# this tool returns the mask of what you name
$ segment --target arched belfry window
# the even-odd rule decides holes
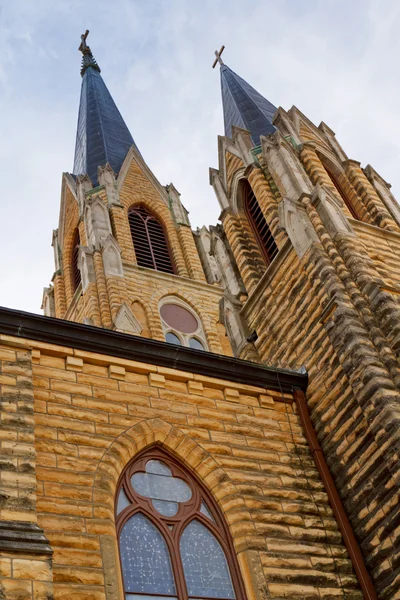
[[[322,158],[321,160],[322,164],[332,183],[335,188],[341,197],[346,206],[354,219],[361,220],[356,210],[347,195],[334,172],[326,163]]]
[[[260,206],[250,185],[246,180],[242,185],[243,201],[244,209],[252,228],[265,259],[268,265],[272,262],[278,252],[278,248]]]
[[[179,600],[213,599],[234,600],[244,600],[244,594],[235,554],[226,524],[211,496],[201,483],[174,458],[160,448],[153,447],[140,455],[126,467],[120,479],[116,500],[116,524],[119,541],[121,567],[126,600],[159,600],[163,597]]]
[[[79,255],[80,241],[79,229],[77,227],[75,234],[73,243],[72,256],[72,275],[73,291],[76,291],[81,282],[81,275],[80,270],[78,264]]]
[[[170,250],[162,224],[143,206],[139,205],[131,208],[128,213],[128,217],[132,239],[136,255],[137,265],[168,273],[175,273]]]

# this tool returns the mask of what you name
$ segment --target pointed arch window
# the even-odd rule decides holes
[[[73,291],[75,292],[81,283],[81,273],[79,267],[79,257],[80,239],[79,230],[77,227],[75,234],[73,245],[72,256],[72,275]]]
[[[167,241],[164,229],[162,225],[145,207],[140,205],[131,208],[128,213],[129,224],[133,243],[136,255],[137,263],[140,266],[168,273],[175,273],[169,245]]]
[[[270,264],[274,259],[278,252],[278,248],[275,242],[275,240],[270,229],[255,195],[249,183],[247,181],[243,183],[243,201],[244,209],[262,252],[267,263]]]
[[[121,565],[125,595],[125,600],[160,600],[164,597],[176,600],[244,600],[244,592],[233,547],[226,524],[212,497],[202,484],[173,457],[159,447],[153,447],[143,453],[128,465],[121,476],[116,496],[116,525],[118,534]]]
[[[328,167],[325,161],[321,159],[322,164],[333,185],[341,197],[344,203],[350,212],[354,219],[361,220],[361,219],[351,202],[339,181],[337,176],[334,174],[333,170]]]

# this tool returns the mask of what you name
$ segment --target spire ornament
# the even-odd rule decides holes
[[[219,53],[216,49],[215,54],[216,58],[213,63],[212,68],[216,68],[214,67],[219,63],[222,67],[224,64],[221,57],[221,56],[226,46],[222,45],[219,51]]]
[[[89,34],[89,30],[85,30],[87,31],[81,35],[81,43],[78,49],[82,53],[83,57],[82,60],[82,64],[80,73],[82,77],[87,69],[91,67],[95,69],[99,72],[101,71],[93,55],[89,46],[87,45],[86,40]]]

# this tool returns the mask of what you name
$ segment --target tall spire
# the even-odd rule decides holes
[[[132,137],[100,74],[100,69],[86,41],[89,31],[87,30],[81,37],[81,43],[79,49],[83,54],[81,71],[82,82],[77,131],[73,172],[76,175],[88,174],[94,185],[98,184],[97,173],[98,167],[109,163],[117,175],[131,146],[136,146]]]
[[[277,108],[244,80],[234,72],[222,61],[221,56],[225,46],[222,46],[221,50],[215,52],[216,58],[213,65],[213,69],[218,62],[220,66],[223,111],[224,115],[225,135],[230,137],[232,133],[232,125],[238,126],[250,131],[252,140],[254,145],[260,145],[260,135],[266,136],[275,131],[272,120]]]

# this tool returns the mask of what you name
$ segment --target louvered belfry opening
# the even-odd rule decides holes
[[[273,260],[278,252],[278,248],[259,204],[249,183],[245,182],[243,185],[243,195],[245,211],[267,263],[270,264]]]
[[[81,282],[81,274],[78,266],[78,262],[80,242],[79,230],[77,228],[74,240],[72,255],[72,272],[73,288],[75,292]]]
[[[327,166],[326,164],[322,163],[324,168],[332,182],[334,186],[340,195],[345,204],[349,210],[351,214],[354,219],[361,220],[355,209],[352,205],[341,185],[338,180],[338,179],[333,173]]]
[[[160,271],[173,274],[175,271],[171,258],[169,246],[167,242],[163,227],[155,217],[143,206],[135,206],[130,209],[128,213],[128,218],[137,261],[137,265]]]

